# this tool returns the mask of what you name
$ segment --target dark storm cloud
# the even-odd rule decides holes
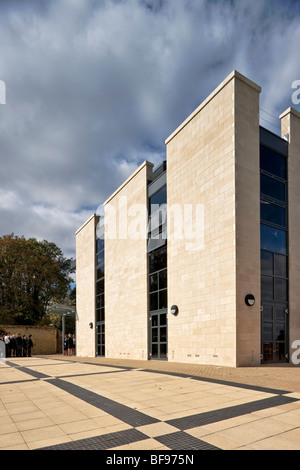
[[[291,82],[300,78],[298,51],[300,40],[299,9],[291,2],[277,1],[131,0],[65,0],[37,1],[0,1],[0,79],[6,83],[6,104],[0,106],[0,235],[12,232],[56,241],[66,253],[74,253],[74,232],[84,221],[145,158],[157,164],[165,157],[164,140],[234,68],[263,87],[261,106],[272,114],[278,114],[290,106]]]

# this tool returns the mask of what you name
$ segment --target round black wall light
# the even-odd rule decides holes
[[[89,326],[92,330],[93,326],[93,323],[91,322],[90,321]]]
[[[251,306],[253,306],[255,303],[255,298],[252,294],[248,294],[247,296],[246,294],[245,301],[246,305]]]
[[[171,310],[170,310],[172,315],[177,315],[178,313],[178,306],[176,305],[172,305]]]

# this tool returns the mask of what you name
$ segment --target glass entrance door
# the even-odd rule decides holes
[[[150,325],[149,329],[150,337],[149,341],[150,359],[157,360],[167,360],[167,310],[163,311],[155,312],[150,312]]]
[[[103,322],[99,322],[97,323],[96,324],[96,355],[99,356],[105,356],[105,323]]]
[[[263,303],[262,308],[262,362],[284,362],[288,361],[287,335],[288,331],[287,325],[288,321],[288,314],[287,305],[283,304],[273,304]]]

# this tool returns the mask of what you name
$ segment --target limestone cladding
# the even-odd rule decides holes
[[[236,366],[251,365],[260,365],[261,343],[260,279],[260,148],[259,125],[259,87],[247,86],[242,80],[235,80],[235,145],[236,227],[236,329],[237,341]],[[253,294],[256,300],[255,305],[251,307],[246,305],[244,297],[248,294]]]
[[[76,233],[76,307],[77,311],[76,320],[76,339],[77,355],[82,357],[87,356],[91,357],[95,356],[95,238],[96,226],[99,219],[96,215],[92,215],[88,220]],[[93,322],[93,329],[88,325]]]
[[[152,163],[144,162],[124,184],[104,203],[105,251],[105,327],[106,353],[107,357],[119,358],[147,359],[148,343],[148,286],[147,263],[147,182],[152,179]]]
[[[255,215],[255,225],[248,237],[247,228],[250,222],[246,214],[242,214],[254,200],[256,206],[250,211],[254,214],[259,206],[258,174],[259,142],[258,105],[259,87],[234,71],[215,91],[167,140],[167,185],[168,209],[176,204],[189,205],[202,208],[202,242],[193,249],[186,238],[172,237],[172,227],[168,233],[168,305],[178,304],[179,314],[173,317],[169,315],[168,328],[168,357],[170,361],[237,366],[237,354],[243,351],[243,346],[237,341],[240,301],[235,300],[243,297],[246,286],[259,296],[259,266],[250,264],[250,273],[247,263],[253,257],[259,257],[259,210]],[[253,180],[256,194],[248,201]],[[246,177],[249,169],[252,173],[249,185]],[[243,274],[245,280],[237,282],[237,275]],[[236,172],[243,180],[237,185]],[[246,245],[248,254],[241,253]],[[245,134],[250,125],[250,136]],[[241,227],[246,218],[246,228]],[[249,238],[252,244],[247,246]],[[256,316],[259,307],[255,307]],[[249,148],[254,142],[254,149]],[[254,234],[254,242],[250,237]]]

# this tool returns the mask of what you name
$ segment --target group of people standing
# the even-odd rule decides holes
[[[27,337],[26,335],[21,336],[21,333],[15,334],[6,333],[2,336],[5,346],[5,353],[6,357],[31,357],[31,350],[33,347],[32,335],[31,334]]]
[[[64,336],[64,348],[63,355],[66,355],[71,356],[75,355],[76,347],[76,339],[74,334],[69,334]]]

